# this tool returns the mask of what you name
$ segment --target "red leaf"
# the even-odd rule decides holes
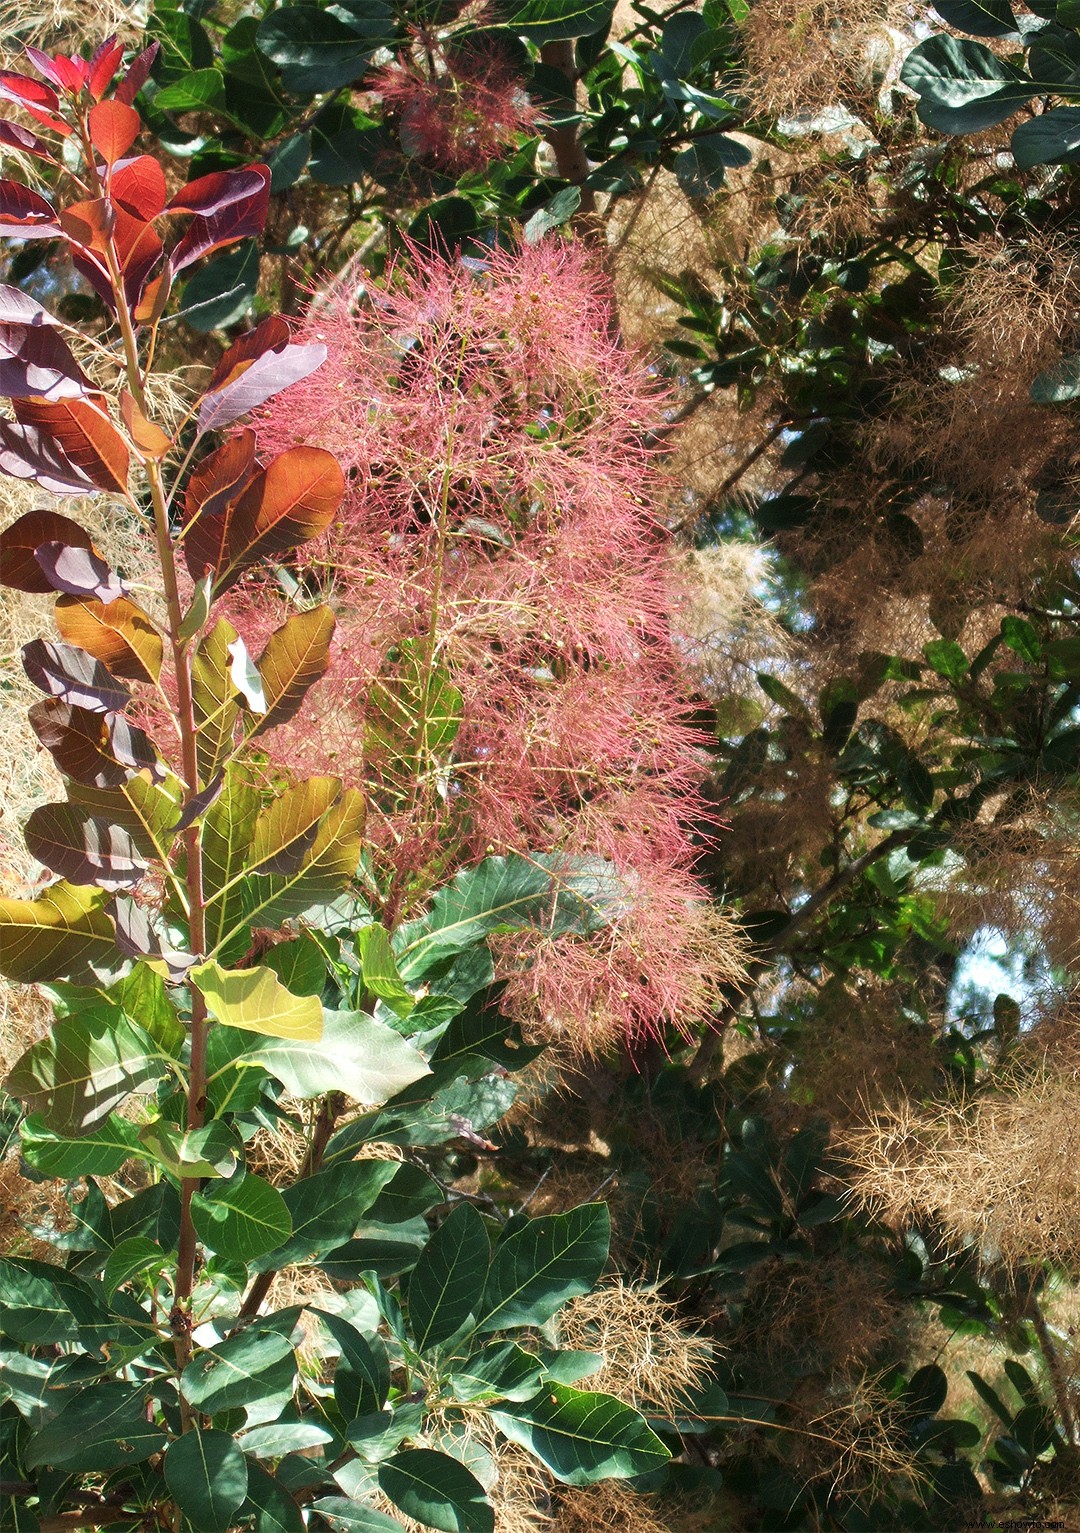
[[[41,304],[20,289],[6,284],[0,284],[0,323],[29,326],[54,326],[58,322]]]
[[[89,72],[88,87],[92,99],[98,103],[111,82],[123,57],[123,46],[114,35],[104,40],[93,53],[89,61]]]
[[[198,421],[200,430],[205,432],[229,424],[293,384],[308,376],[326,361],[327,347],[321,344],[288,345],[281,351],[269,351],[258,357],[222,388],[206,395],[200,407]]]
[[[52,437],[70,463],[85,474],[91,483],[105,490],[126,492],[129,464],[128,450],[122,437],[110,420],[84,400],[69,400],[52,402],[40,399],[14,401],[15,419],[25,427],[32,427]]]
[[[0,143],[24,153],[32,155],[55,164],[54,157],[43,140],[30,131],[10,122],[0,120]]]
[[[0,533],[0,583],[21,591],[37,594],[47,594],[54,589],[34,557],[35,549],[46,543],[57,542],[89,550],[93,547],[90,537],[78,523],[61,514],[45,510],[34,510],[25,514]]]
[[[279,351],[289,342],[291,331],[287,321],[282,316],[271,316],[235,341],[226,349],[213,371],[205,392],[210,394],[228,383],[257,358],[268,351],[274,352]]]
[[[280,455],[252,481],[228,516],[224,542],[225,563],[217,571],[219,589],[231,584],[246,569],[261,559],[286,552],[324,531],[331,525],[345,490],[344,475],[335,457],[323,449],[299,445]]]
[[[89,79],[89,64],[80,58],[72,58],[62,55],[50,56],[35,47],[26,44],[24,50],[27,56],[42,75],[54,85],[65,91],[78,94]]]
[[[0,179],[0,235],[25,239],[55,237],[61,233],[55,210],[43,197],[22,184],[8,179]]]
[[[0,71],[0,97],[17,103],[39,122],[64,136],[70,136],[74,129],[62,119],[54,115],[59,108],[59,98],[50,87],[28,77],[8,71]]]
[[[103,265],[109,235],[114,229],[116,220],[115,211],[107,199],[100,198],[72,204],[59,213],[58,218],[62,231],[71,242],[101,258]]]
[[[267,216],[268,190],[259,205],[246,208],[239,204],[235,204],[207,218],[194,217],[183,238],[172,253],[173,268],[178,271],[204,256],[246,238],[259,236]]]
[[[270,171],[265,165],[253,165],[240,170],[214,172],[190,182],[169,202],[169,211],[175,213],[188,212],[204,217],[217,213],[235,204],[255,200],[269,187]]]
[[[129,67],[123,79],[113,95],[115,99],[127,105],[132,103],[149,76],[150,70],[161,45],[155,41],[139,54]]]
[[[164,173],[158,161],[153,156],[141,155],[114,169],[110,184],[110,198],[114,205],[145,221],[156,218],[165,208],[167,193]]]
[[[0,96],[25,106],[32,104],[55,111],[59,110],[59,98],[55,90],[30,77],[8,71],[0,71]]]
[[[128,152],[140,132],[141,122],[139,115],[132,107],[113,100],[101,102],[91,108],[88,119],[91,142],[110,168]]]
[[[188,568],[194,579],[201,579],[206,570],[216,568],[223,555],[223,538],[228,525],[223,513],[228,505],[236,500],[251,480],[254,466],[255,438],[251,430],[245,430],[204,458],[190,476],[185,493],[184,553]]]

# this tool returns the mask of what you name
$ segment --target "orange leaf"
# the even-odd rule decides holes
[[[222,542],[223,558],[217,569],[219,590],[231,584],[247,568],[259,560],[289,551],[329,528],[345,490],[344,475],[335,457],[324,449],[298,445],[279,456],[252,481],[230,513]]]
[[[141,120],[134,108],[115,100],[106,100],[92,107],[89,114],[89,125],[91,141],[109,167],[124,156],[137,137],[141,127]]]
[[[86,474],[93,484],[104,490],[126,492],[129,466],[129,454],[122,437],[110,421],[86,400],[49,401],[39,398],[12,401],[15,417],[21,425],[34,427],[56,440],[69,461]]]
[[[130,392],[125,389],[121,394],[121,414],[129,434],[139,450],[149,457],[157,459],[164,457],[172,445],[171,440],[157,425],[149,421]]]
[[[86,651],[116,676],[139,681],[155,682],[160,673],[163,654],[163,643],[160,635],[146,613],[124,596],[105,605],[94,598],[63,595],[58,599],[54,611],[56,624],[62,638]]]

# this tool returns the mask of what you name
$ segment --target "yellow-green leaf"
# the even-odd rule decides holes
[[[295,996],[283,986],[272,970],[263,966],[230,971],[211,961],[193,968],[189,976],[202,994],[211,1015],[222,1023],[275,1037],[304,1040],[318,1040],[322,1034],[322,1004],[318,996]]]
[[[114,929],[105,908],[109,896],[105,890],[72,885],[62,880],[46,888],[36,900],[0,899],[0,974],[21,984],[64,978],[78,982],[93,977],[94,966],[107,967],[118,961]]]

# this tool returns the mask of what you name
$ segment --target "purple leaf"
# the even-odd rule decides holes
[[[134,59],[114,93],[116,99],[127,105],[131,105],[149,76],[151,68],[161,45],[155,40]]]
[[[18,479],[31,479],[44,489],[58,495],[95,493],[97,486],[83,471],[70,462],[55,439],[37,428],[0,420],[0,472]]]
[[[262,199],[262,195],[269,188],[270,172],[266,166],[254,165],[243,169],[213,172],[189,182],[169,201],[168,210],[175,213],[187,212],[207,217],[238,203],[255,203]]]
[[[194,216],[183,237],[172,254],[171,260],[175,272],[181,270],[203,256],[245,238],[256,237],[261,233],[266,220],[269,198],[269,178],[260,193],[247,202],[232,202],[212,214]]]
[[[6,324],[24,326],[55,326],[58,322],[44,307],[29,295],[11,285],[0,283],[0,324]]]
[[[8,179],[0,179],[0,235],[23,239],[59,237],[62,233],[53,208],[44,198],[21,183]]]
[[[61,772],[73,781],[89,787],[108,788],[121,786],[137,771],[148,770],[153,781],[163,780],[166,772],[151,742],[144,732],[120,714],[102,714],[50,697],[34,703],[28,711],[28,718],[41,744],[49,751]]]
[[[181,953],[169,946],[154,928],[149,912],[130,898],[120,896],[113,901],[110,910],[115,927],[117,948],[126,958],[159,960],[166,965],[170,980],[175,983],[181,981],[189,968],[199,961],[197,956]]]
[[[326,360],[327,348],[323,344],[287,345],[282,351],[271,351],[259,356],[239,377],[204,398],[199,411],[199,430],[206,432],[229,424],[283,390],[313,373]]]
[[[95,598],[107,605],[126,593],[120,578],[103,559],[90,549],[68,545],[61,542],[45,542],[34,550],[34,557],[54,589],[74,596]]]
[[[130,693],[104,666],[85,651],[61,641],[48,641],[36,639],[23,646],[22,655],[24,669],[30,681],[42,691],[78,707],[101,713],[118,712],[130,701]]]
[[[46,143],[35,134],[19,125],[0,119],[0,144],[51,162],[55,160]]]
[[[218,772],[207,786],[190,798],[184,806],[179,819],[171,829],[178,834],[193,824],[219,797],[224,787],[224,772]]]
[[[91,386],[63,339],[53,329],[37,324],[8,323],[0,319],[0,396],[11,398],[42,397],[51,400],[85,397],[92,391]]]
[[[49,869],[76,884],[91,884],[111,890],[131,887],[142,878],[146,865],[140,858],[131,835],[124,829],[92,815],[69,803],[51,803],[33,810],[24,829],[24,838],[31,855]]]

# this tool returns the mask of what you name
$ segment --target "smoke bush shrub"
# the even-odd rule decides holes
[[[25,843],[50,877],[32,899],[0,898],[0,974],[47,991],[55,1017],[5,1081],[28,1167],[69,1183],[71,1221],[50,1230],[56,1262],[0,1256],[6,1334],[4,1518],[22,1530],[61,1520],[204,1532],[400,1527],[383,1506],[432,1528],[493,1533],[491,1444],[514,1444],[570,1486],[651,1473],[671,1454],[629,1402],[578,1386],[601,1360],[555,1345],[557,1312],[596,1285],[607,1261],[610,1217],[603,1203],[499,1225],[413,1162],[370,1153],[372,1142],[415,1151],[481,1135],[514,1100],[510,1072],[530,1058],[486,999],[495,974],[489,943],[542,945],[539,988],[556,937],[571,943],[559,1020],[592,1040],[669,1015],[709,987],[704,967],[682,975],[697,894],[677,798],[693,790],[696,748],[676,701],[656,529],[638,497],[650,474],[642,437],[658,407],[649,377],[607,340],[606,317],[579,255],[562,246],[495,252],[481,270],[417,254],[356,312],[342,290],[321,299],[300,337],[275,315],[231,344],[179,424],[155,411],[157,342],[177,275],[263,229],[271,173],[262,165],[201,175],[171,196],[134,106],[154,49],[128,63],[111,37],[88,60],[28,52],[38,76],[0,74],[0,93],[36,123],[16,135],[45,167],[49,193],[0,179],[0,234],[63,243],[105,307],[105,339],[71,329],[15,286],[0,286],[1,470],[52,497],[99,496],[143,526],[149,579],[128,583],[74,518],[37,504],[0,533],[0,579],[17,590],[51,596],[58,635],[23,647],[34,731],[63,776],[65,797],[30,814]],[[258,1141],[282,1126],[303,1146],[286,1176],[274,1176]],[[327,1366],[315,1378],[297,1365],[316,1333]],[[236,423],[277,396],[251,428]],[[270,571],[289,597],[270,602]]]

